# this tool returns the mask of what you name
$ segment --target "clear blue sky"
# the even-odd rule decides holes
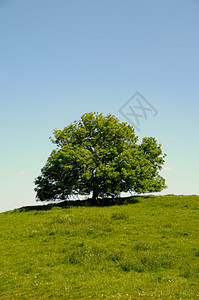
[[[140,131],[135,131],[139,137],[152,136],[158,140],[167,156],[165,169],[160,172],[165,179],[169,188],[160,194],[199,194],[199,139],[198,135],[199,123],[199,0],[169,0],[165,1],[153,0],[107,0],[96,1],[90,0],[33,0],[0,0],[0,100],[1,118],[0,195],[0,212],[25,205],[35,204],[34,180],[39,174],[53,148],[49,139],[54,128],[62,129],[86,112],[95,111],[114,114],[122,121],[127,121],[118,111],[136,91],[140,92],[159,113],[154,117],[148,116],[147,120],[141,119]]]

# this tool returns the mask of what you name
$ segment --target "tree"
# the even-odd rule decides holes
[[[138,138],[135,134],[133,127],[124,122],[120,123],[116,117],[110,114],[106,116],[96,113],[87,113],[82,116],[80,121],[75,121],[62,130],[54,130],[54,138],[49,138],[57,147],[50,155],[45,165],[41,171],[41,175],[35,179],[36,200],[44,201],[55,200],[66,200],[72,195],[90,195],[92,192],[92,199],[97,202],[99,197],[110,197],[119,196],[121,192],[135,192],[139,193],[152,192],[158,192],[166,188],[165,181],[158,173],[161,169],[164,162],[165,154],[162,153],[161,147],[153,137],[143,138],[141,145],[137,144]]]

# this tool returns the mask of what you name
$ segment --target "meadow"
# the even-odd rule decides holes
[[[122,203],[115,202],[110,205],[94,206],[85,205],[65,206],[52,205],[47,207],[23,208],[0,214],[0,299],[140,299],[199,299],[199,236],[198,232],[199,224],[199,196],[180,196],[168,195],[166,196],[143,196],[128,198]]]

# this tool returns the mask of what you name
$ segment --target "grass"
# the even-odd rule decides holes
[[[25,208],[0,214],[0,299],[142,299],[199,299],[199,245],[198,232],[199,196],[179,196],[153,196],[130,198],[125,200],[126,204],[122,205],[118,204],[106,206],[68,206],[49,205],[45,207]]]

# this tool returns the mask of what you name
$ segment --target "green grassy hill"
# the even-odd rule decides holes
[[[98,207],[79,206],[66,208],[48,206],[47,210],[42,210],[38,207],[31,209],[22,209],[0,214],[0,299],[139,299],[199,299],[199,205],[199,196],[174,196],[152,196],[132,198],[127,204]]]

